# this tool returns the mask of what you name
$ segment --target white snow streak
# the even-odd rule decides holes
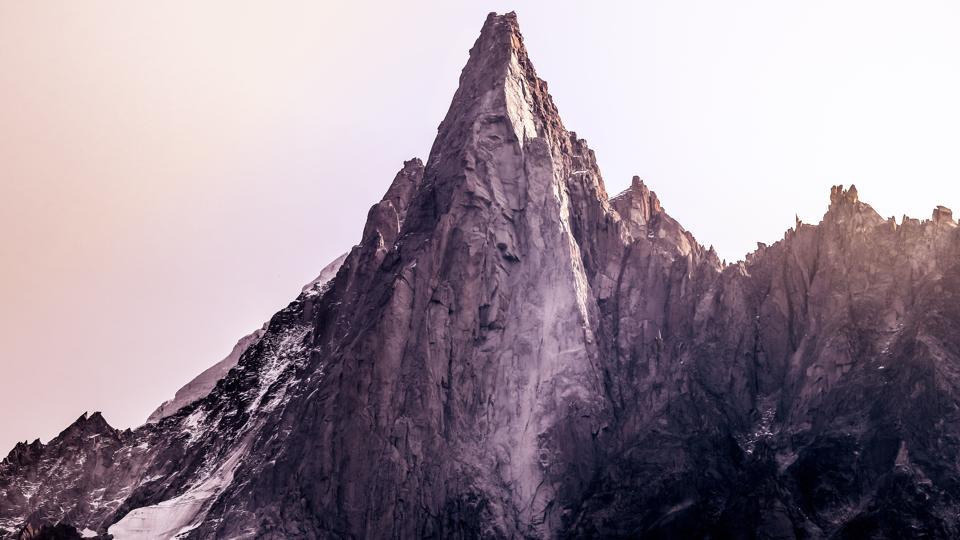
[[[221,464],[212,466],[201,481],[177,497],[150,506],[134,509],[107,530],[117,540],[164,540],[181,537],[202,525],[209,509],[221,494],[233,481],[235,470],[248,449],[250,436],[255,430],[255,423],[247,425],[241,433],[246,432],[248,437],[231,451]],[[249,390],[250,409],[262,422],[263,414],[272,410],[284,399],[288,387],[296,381],[289,377],[282,385],[278,386],[284,374],[292,367],[306,361],[308,357],[304,340],[310,329],[305,326],[294,326],[280,334],[266,337],[268,345],[264,353],[263,363],[259,370],[257,385]],[[181,421],[180,430],[189,436],[190,442],[198,440],[211,420],[209,411],[201,406]],[[273,387],[273,394],[267,397]]]
[[[209,507],[223,490],[232,483],[235,470],[246,450],[247,445],[243,444],[234,449],[224,463],[202,481],[179,496],[157,504],[133,510],[116,523],[108,528],[108,532],[113,535],[115,540],[135,539],[140,540],[166,540],[179,537],[200,525]]]

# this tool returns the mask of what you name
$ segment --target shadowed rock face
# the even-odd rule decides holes
[[[951,538],[960,536],[957,399],[960,382],[960,237],[949,209],[938,207],[929,221],[883,219],[851,189],[833,188],[829,208],[820,225],[801,224],[736,265],[723,266],[668,214],[642,180],[609,200],[593,154],[582,139],[565,129],[543,82],[534,74],[513,14],[487,18],[427,162],[407,161],[382,201],[372,207],[361,239],[330,282],[310,287],[269,322],[263,334],[206,396],[136,431],[117,432],[96,415],[82,418],[49,444],[18,445],[0,467],[0,527],[64,523],[126,538],[316,538],[515,537],[776,538]]]

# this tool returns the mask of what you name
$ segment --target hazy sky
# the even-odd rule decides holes
[[[853,182],[882,215],[927,217],[936,203],[960,208],[960,4],[953,2],[532,2],[132,2],[0,2],[0,412],[0,456],[17,440],[52,437],[84,411],[102,410],[114,427],[135,426],[192,376],[226,355],[239,337],[262,324],[329,261],[358,241],[367,208],[382,195],[403,159],[426,154],[455,89],[458,75],[487,12],[517,10],[531,58],[549,85],[567,126],[587,139],[596,152],[610,193],[621,191],[637,173],[657,191],[666,209],[706,244],[712,244],[729,260],[739,259],[759,241],[775,242],[798,216],[815,223],[826,208],[830,184]]]

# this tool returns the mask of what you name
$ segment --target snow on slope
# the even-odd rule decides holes
[[[292,374],[309,359],[304,342],[310,329],[308,325],[293,325],[278,332],[268,331],[261,340],[264,361],[256,368],[257,383],[245,391],[252,417],[235,437],[239,441],[222,459],[215,454],[209,456],[196,483],[181,494],[156,504],[133,509],[107,530],[117,540],[157,540],[183,537],[193,529],[202,525],[210,508],[224,491],[234,480],[234,472],[247,454],[254,436],[262,425],[266,414],[285,401],[289,389],[299,381]],[[202,404],[195,411],[179,420],[179,426],[191,444],[208,444],[201,439],[211,436],[210,426],[222,420],[215,411]]]
[[[258,342],[265,332],[265,326],[245,336],[238,341],[229,355],[200,374],[178,390],[173,398],[164,402],[150,415],[145,423],[155,423],[166,417],[171,416],[184,407],[207,395],[224,376],[236,365],[243,353]],[[307,293],[321,289],[328,282],[336,276],[348,253],[344,253],[322,269],[318,277],[307,284],[302,288],[302,292]]]
[[[176,392],[175,397],[161,404],[147,419],[147,423],[153,423],[174,414],[182,408],[205,396],[215,387],[216,383],[226,375],[237,363],[242,354],[259,340],[263,335],[265,328],[261,328],[245,336],[238,341],[229,355],[219,362],[204,371]]]
[[[277,335],[268,334],[266,324],[263,328],[241,339],[228,357],[205,371],[177,392],[175,398],[165,403],[152,414],[147,423],[159,421],[207,395],[215,386],[239,361],[244,352],[262,341],[265,348],[264,363],[258,368],[258,383],[248,391],[254,418],[241,432],[242,441],[231,450],[225,459],[207,464],[200,481],[179,495],[156,504],[133,509],[107,530],[117,540],[155,540],[185,537],[189,532],[202,524],[207,513],[218,497],[234,481],[234,472],[246,454],[259,417],[284,402],[288,388],[297,382],[292,376],[281,380],[286,372],[305,358],[303,342],[309,328],[297,325]],[[212,421],[211,411],[201,406],[181,420],[180,427],[191,443],[198,443]],[[326,266],[317,278],[303,287],[303,294],[310,296],[321,294],[331,279],[335,276],[346,257],[345,253]]]
[[[317,277],[302,288],[302,292],[306,292],[323,286],[335,277],[341,266],[348,256],[349,252],[345,252],[322,269],[320,273]]]
[[[117,540],[133,539],[144,540],[164,540],[181,537],[200,524],[203,516],[215,500],[217,495],[233,481],[233,474],[247,448],[247,444],[242,444],[232,451],[229,457],[200,483],[178,496],[157,504],[132,510],[116,523],[108,528],[108,532]]]

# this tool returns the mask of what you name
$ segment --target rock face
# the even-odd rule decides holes
[[[960,536],[960,265],[960,234],[948,209],[937,208],[931,221],[883,219],[850,188],[835,187],[820,225],[801,224],[742,262],[726,266],[669,215],[641,180],[610,200],[587,142],[565,129],[545,85],[534,73],[513,14],[489,16],[473,49],[427,162],[408,161],[370,213],[361,240],[328,283],[311,287],[271,319],[261,336],[207,395],[134,431],[117,432],[98,415],[85,416],[50,443],[19,444],[0,466],[0,526],[11,532],[59,523],[125,538],[581,538],[955,538]]]

